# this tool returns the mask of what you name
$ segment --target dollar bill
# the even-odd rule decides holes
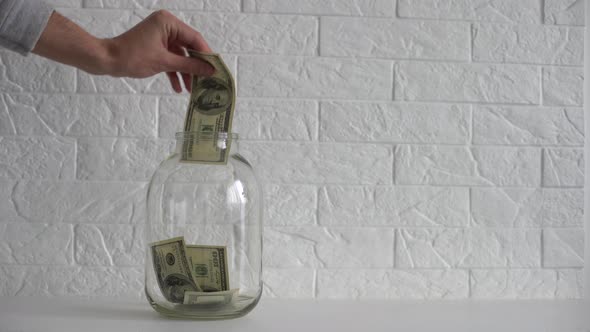
[[[192,269],[192,274],[200,287],[202,292],[217,292],[229,290],[229,276],[227,262],[227,248],[224,246],[213,246],[187,245],[186,250],[187,258]]]
[[[238,291],[238,289],[232,289],[227,291],[213,292],[197,292],[189,291],[185,292],[184,300],[183,304],[226,304],[231,302]]]
[[[197,136],[187,140],[183,143],[181,160],[193,162],[226,164],[230,148],[231,140],[226,140],[226,146],[219,146],[216,135],[221,132],[230,133],[232,124],[236,95],[234,78],[219,54],[198,52],[193,50],[189,50],[189,56],[200,59],[210,64],[215,68],[215,72],[212,76],[204,77],[193,75],[190,100],[186,114],[184,128],[184,132],[199,132]],[[211,137],[206,137],[210,133]]]
[[[195,291],[200,292],[204,290],[199,286],[194,277],[191,270],[191,266],[187,258],[185,245],[183,237],[178,237],[150,244],[154,268],[158,284],[163,295],[167,300],[173,303],[183,303],[185,291]]]

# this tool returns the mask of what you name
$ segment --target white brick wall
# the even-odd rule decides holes
[[[397,14],[403,18],[421,18],[445,20],[491,21],[500,23],[507,22],[518,24],[541,23],[541,14],[540,1],[534,0],[523,0],[519,1],[505,0],[457,0],[453,1],[445,0],[398,0]],[[556,0],[551,2],[565,3],[569,0]],[[563,6],[561,12],[567,7]]]
[[[459,299],[464,298],[576,298],[582,296],[584,131],[582,110],[583,0],[127,0],[52,0],[59,10],[99,37],[115,36],[134,25],[156,8],[167,8],[200,31],[223,57],[236,77],[239,98],[233,126],[242,137],[241,151],[262,175],[265,199],[264,296],[301,298]],[[95,76],[33,56],[25,57],[0,49],[0,295],[56,295],[141,297],[143,281],[145,195],[150,174],[172,148],[174,133],[181,129],[188,95],[174,95],[164,75],[140,80]]]

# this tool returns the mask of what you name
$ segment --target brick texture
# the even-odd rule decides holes
[[[263,275],[264,297],[336,299],[579,299],[583,293],[584,243],[584,121],[583,102],[584,0],[50,0],[57,10],[100,39],[122,34],[157,9],[166,9],[200,32],[214,51],[220,53],[238,84],[233,131],[239,135],[239,152],[252,164],[262,185],[264,236]],[[173,151],[175,134],[182,130],[189,94],[174,94],[165,74],[142,79],[97,76],[33,55],[26,57],[0,49],[0,296],[106,296],[142,298],[146,245],[146,194],[153,171]],[[166,222],[173,222],[177,212],[193,216],[184,226],[193,233],[190,243],[229,243],[233,225],[200,224],[220,217],[217,207],[225,201],[228,187],[210,183],[213,174],[191,174],[204,183],[174,187],[192,203],[164,206]],[[175,182],[187,174],[175,174]]]

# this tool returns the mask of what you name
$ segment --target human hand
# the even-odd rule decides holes
[[[191,82],[190,74],[205,76],[213,74],[214,68],[202,60],[185,56],[185,48],[205,52],[211,52],[210,48],[200,33],[196,31],[167,11],[160,10],[153,13],[137,25],[121,35],[114,38],[102,40],[108,51],[107,64],[107,74],[118,77],[145,78],[165,71],[173,88],[178,93],[183,91],[179,80],[178,73],[182,78],[186,89],[190,92]]]
[[[214,68],[202,60],[184,56],[186,48],[207,52],[212,52],[201,34],[166,11],[160,10],[155,12],[131,29],[119,36],[112,38],[100,39],[90,34],[70,20],[57,12],[53,12],[46,26],[33,50],[34,53],[65,64],[74,66],[89,73],[97,75],[108,75],[120,77],[145,78],[162,72],[166,72],[173,88],[177,93],[182,91],[178,75],[180,74],[187,90],[190,90],[191,82],[190,75],[207,76],[213,74]]]

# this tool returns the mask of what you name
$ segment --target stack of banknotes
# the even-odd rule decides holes
[[[169,302],[188,304],[213,303],[226,303],[231,301],[238,289],[229,289],[229,277],[227,253],[227,246],[213,246],[187,245],[182,237],[177,237],[150,244],[152,260],[158,284],[163,295]]]

